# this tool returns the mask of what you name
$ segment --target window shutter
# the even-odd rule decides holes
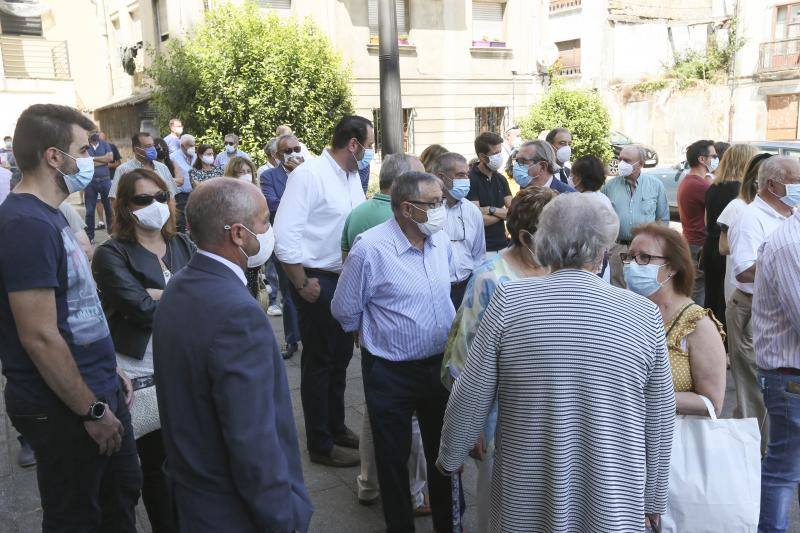
[[[484,38],[504,40],[503,21],[505,4],[502,2],[481,2],[473,0],[472,5],[472,14],[473,36],[473,40],[483,40]]]
[[[409,33],[409,15],[408,0],[396,0],[396,18],[398,35]],[[368,0],[368,23],[370,31],[370,35],[379,35],[378,24],[378,0]]]
[[[291,9],[291,0],[258,0],[258,5],[263,8],[286,9]]]
[[[41,17],[20,17],[9,15],[4,13],[0,13],[0,26],[4,35],[18,35],[43,36],[42,29]]]

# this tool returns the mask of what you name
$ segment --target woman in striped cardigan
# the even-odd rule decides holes
[[[666,505],[675,400],[659,308],[645,298],[605,283],[595,274],[618,232],[618,218],[595,199],[585,195],[563,194],[544,207],[533,243],[539,264],[551,267],[551,275],[510,281],[497,288],[479,326],[463,372],[456,381],[446,411],[438,465],[444,473],[457,471],[477,440],[495,397],[499,398],[495,462],[492,484],[490,532],[643,531],[646,522],[657,522]]]

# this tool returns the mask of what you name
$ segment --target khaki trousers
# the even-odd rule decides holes
[[[726,313],[731,371],[736,390],[737,403],[733,413],[734,418],[756,418],[761,431],[762,443],[762,456],[765,452],[768,439],[767,414],[762,392],[759,383],[753,341],[751,318],[752,306],[752,296],[736,288],[727,305]]]

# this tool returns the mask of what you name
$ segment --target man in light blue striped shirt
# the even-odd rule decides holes
[[[755,287],[752,304],[752,330],[761,387],[769,419],[769,445],[762,466],[761,505],[759,531],[786,531],[789,511],[797,497],[797,489],[800,482],[800,210],[795,210],[794,215],[789,218],[765,240],[761,248],[755,273]],[[797,189],[799,185],[783,184],[786,192],[781,198],[788,205],[795,205],[800,198],[800,190],[789,194],[789,186]]]
[[[455,312],[450,296],[450,265],[452,258],[448,236],[442,230],[445,219],[442,183],[435,176],[420,172],[409,172],[396,179],[391,192],[391,203],[394,217],[360,235],[347,257],[331,305],[331,313],[347,332],[359,331],[362,350],[362,370],[367,408],[372,427],[380,488],[388,531],[414,531],[414,520],[409,492],[407,465],[411,442],[411,419],[416,410],[426,453],[428,481],[434,529],[439,532],[452,532],[450,478],[443,476],[435,467],[448,393],[439,378],[442,356]]]
[[[664,185],[656,177],[640,174],[647,156],[641,146],[631,145],[626,147],[620,152],[619,175],[610,180],[602,187],[601,192],[609,198],[619,218],[620,226],[617,243],[609,252],[609,262],[611,269],[611,285],[625,288],[626,286],[622,272],[622,264],[619,258],[621,253],[627,252],[632,239],[632,230],[636,227],[654,221],[668,226],[670,218],[669,206]]]

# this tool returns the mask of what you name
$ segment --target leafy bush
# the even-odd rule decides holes
[[[523,138],[536,139],[542,131],[558,127],[565,127],[571,132],[573,139],[572,151],[574,159],[586,155],[594,155],[607,163],[613,155],[609,142],[610,118],[608,112],[598,95],[588,91],[569,89],[557,82],[547,93],[543,99],[532,107],[527,118],[520,122]]]
[[[205,141],[221,149],[225,133],[236,132],[241,138],[240,148],[252,155],[261,155],[263,146],[273,135],[279,124],[290,124],[296,135],[304,141],[312,151],[319,152],[329,141],[336,122],[344,115],[352,112],[349,72],[325,35],[309,20],[299,23],[293,20],[281,20],[274,14],[264,15],[252,2],[240,6],[224,4],[206,14],[206,20],[185,40],[170,40],[167,53],[156,57],[149,73],[154,86],[152,103],[157,110],[159,125],[164,130],[170,117],[181,117],[186,131],[195,134],[198,143]]]

